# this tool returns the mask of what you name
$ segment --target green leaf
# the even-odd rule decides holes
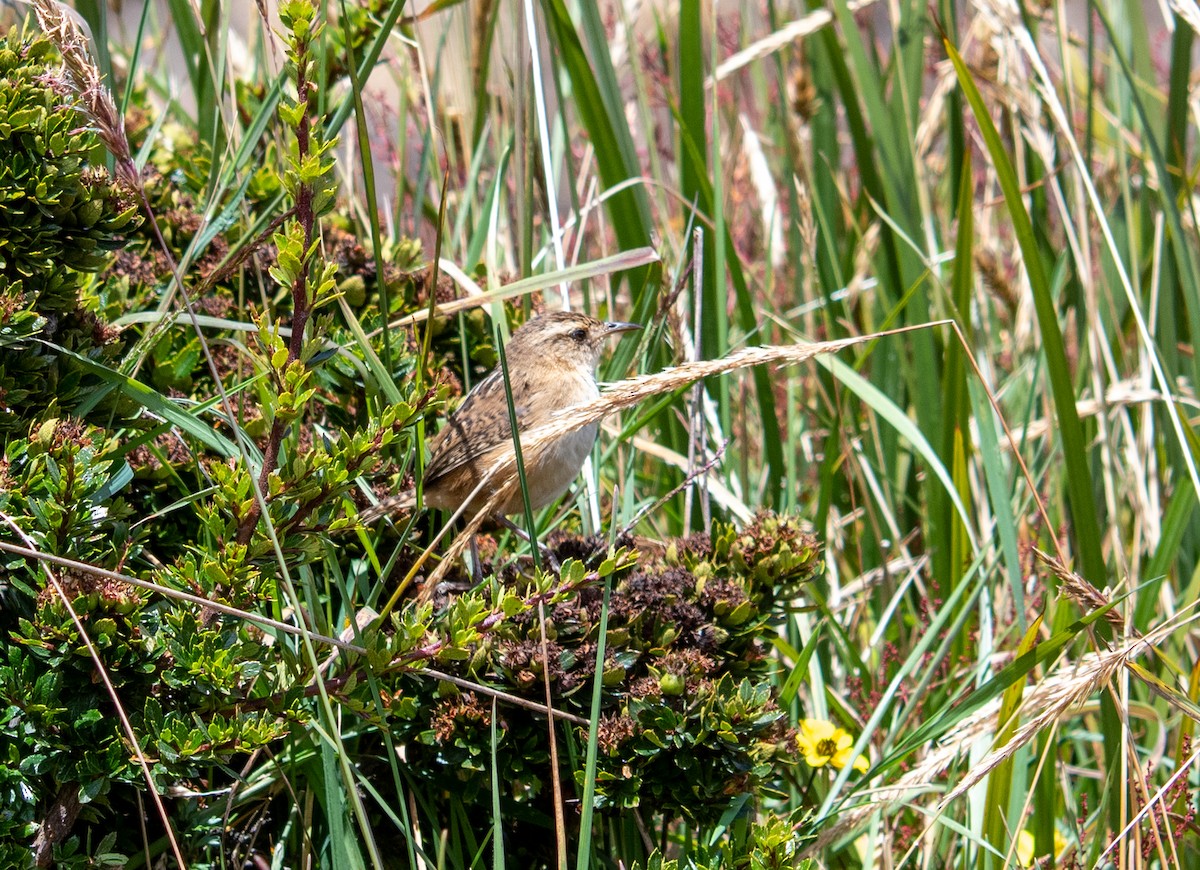
[[[974,115],[992,161],[1022,255],[1033,297],[1062,446],[1062,453],[1067,471],[1067,489],[1074,533],[1077,541],[1083,577],[1099,587],[1106,587],[1106,572],[1087,444],[1077,411],[1075,394],[1050,283],[1029,215],[1024,204],[1024,193],[1008,155],[1006,147],[992,121],[987,107],[965,63],[947,39],[942,42],[953,64],[960,84]]]
[[[179,428],[182,433],[206,445],[225,458],[233,458],[241,455],[234,444],[171,400],[144,384],[78,354],[47,341],[41,340],[42,344],[77,361],[83,368],[116,386],[128,397],[153,414]]]

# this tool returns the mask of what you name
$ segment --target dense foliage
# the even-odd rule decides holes
[[[0,41],[0,134],[4,158],[0,163],[0,406],[0,431],[24,430],[32,408],[44,413],[48,406],[79,414],[78,406],[86,400],[90,410],[97,405],[98,380],[77,356],[102,360],[114,358],[119,347],[114,333],[99,313],[108,300],[108,289],[95,277],[140,221],[130,193],[108,176],[96,138],[83,129],[69,87],[53,73],[56,55],[50,42],[12,29]]]
[[[814,540],[793,520],[764,513],[742,531],[718,521],[708,534],[648,548],[626,535],[618,548],[567,531],[553,544],[562,568],[543,574],[526,562],[495,562],[495,582],[424,607],[405,605],[375,623],[360,584],[383,546],[393,548],[394,579],[419,551],[410,532],[353,536],[357,481],[396,486],[410,463],[424,417],[441,409],[451,385],[494,362],[490,335],[479,316],[436,319],[426,358],[415,345],[354,341],[355,319],[328,310],[340,299],[366,323],[426,306],[428,273],[402,271],[418,249],[409,244],[376,259],[337,229],[330,149],[311,118],[308,44],[321,33],[307,2],[283,3],[296,89],[278,113],[293,137],[286,169],[276,183],[256,177],[259,195],[284,191],[294,204],[286,220],[249,250],[276,286],[263,307],[245,302],[228,254],[252,233],[252,217],[203,238],[192,198],[200,193],[203,148],[183,139],[144,176],[144,213],[107,173],[84,107],[71,103],[46,38],[13,30],[0,45],[0,64],[10,84],[0,118],[14,149],[3,169],[7,206],[0,229],[7,303],[2,361],[6,388],[0,499],[7,540],[72,561],[44,564],[9,551],[0,558],[2,586],[0,692],[4,713],[0,862],[65,866],[118,862],[141,851],[139,826],[122,823],[143,813],[146,784],[173,800],[168,821],[190,867],[262,850],[252,814],[285,798],[278,782],[260,795],[244,773],[266,750],[294,784],[322,738],[314,693],[362,723],[339,744],[368,780],[386,776],[389,746],[406,753],[406,781],[427,789],[425,813],[460,812],[484,828],[500,782],[507,844],[517,860],[551,860],[546,716],[445,682],[427,667],[540,704],[546,700],[574,717],[558,736],[574,748],[557,772],[570,794],[583,788],[592,686],[600,679],[595,809],[617,820],[629,811],[715,824],[735,797],[779,787],[800,756],[770,681],[769,637],[798,589],[821,569]],[[207,335],[166,318],[130,318],[121,332],[107,319],[148,310],[173,294],[187,294],[192,312],[217,324]],[[308,629],[326,637],[365,613],[351,650],[331,657],[284,625],[302,607]],[[387,396],[365,375],[382,357],[392,360]],[[155,852],[168,849],[159,820],[149,815]],[[331,221],[325,247],[315,244],[324,217]],[[253,331],[229,331],[250,319]]]

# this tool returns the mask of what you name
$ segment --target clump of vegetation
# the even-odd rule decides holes
[[[783,615],[779,609],[821,570],[815,542],[793,519],[763,514],[741,532],[716,522],[710,534],[690,538],[656,551],[623,547],[612,553],[595,540],[564,536],[556,543],[559,553],[599,550],[587,560],[567,559],[559,573],[539,578],[509,575],[503,588],[455,597],[444,619],[431,624],[438,640],[425,648],[431,659],[457,675],[537,702],[545,699],[547,676],[554,708],[588,718],[595,679],[602,683],[596,739],[600,750],[595,805],[617,817],[623,809],[711,824],[727,809],[730,795],[754,793],[781,784],[784,773],[798,758],[785,713],[776,704],[766,643]],[[545,843],[551,810],[545,718],[503,704],[494,712],[486,697],[441,686],[418,673],[389,690],[393,734],[407,744],[414,776],[436,783],[455,782],[453,801],[466,803],[482,825],[491,811],[490,780],[496,774],[505,785],[503,800],[536,809],[535,831],[519,833],[527,812],[511,812],[510,854],[519,855],[527,842]],[[549,666],[543,669],[538,605],[544,606]],[[606,640],[603,666],[596,661],[602,625]],[[584,769],[572,764],[576,784],[582,789]],[[586,744],[587,727],[574,736]],[[500,716],[494,738],[492,716]]]
[[[7,645],[0,686],[6,716],[4,789],[22,809],[1,821],[0,844],[13,863],[85,860],[89,852],[137,851],[124,837],[92,838],[91,829],[136,814],[138,789],[166,790],[205,774],[209,766],[274,744],[312,716],[287,689],[303,663],[238,612],[271,611],[284,595],[278,577],[262,568],[270,554],[285,552],[284,564],[298,566],[319,555],[319,537],[349,524],[342,498],[357,475],[367,473],[419,417],[405,401],[377,407],[368,424],[313,440],[315,377],[326,340],[307,337],[296,307],[309,314],[334,297],[336,266],[321,261],[311,243],[317,217],[332,206],[328,146],[316,146],[313,135],[284,178],[307,208],[307,223],[295,219],[276,236],[274,274],[292,303],[293,340],[285,342],[269,314],[260,315],[257,350],[204,377],[202,337],[176,339],[152,326],[132,348],[153,360],[152,381],[167,391],[231,386],[242,373],[257,371],[261,449],[271,453],[271,466],[255,473],[234,458],[246,454],[216,429],[189,443],[202,425],[179,404],[148,390],[134,390],[133,413],[108,419],[108,430],[71,415],[84,401],[97,419],[97,399],[123,382],[103,364],[113,364],[116,344],[97,311],[143,300],[191,238],[168,232],[177,247],[152,254],[152,269],[110,256],[140,221],[130,195],[85,159],[103,153],[75,110],[69,85],[56,77],[55,54],[46,38],[13,30],[0,52],[8,83],[1,119],[14,151],[0,173],[7,203],[0,238],[9,302],[0,368],[23,412],[5,414],[0,503],[7,530],[24,547],[70,560],[79,567],[62,569],[8,554],[3,558],[5,606],[0,624]],[[208,483],[185,523],[151,525],[144,522],[176,487],[187,490],[183,475]],[[257,523],[256,477],[269,502],[273,533]],[[300,72],[301,101],[293,103],[294,132],[305,125],[307,95]],[[167,225],[196,228],[195,217],[175,210]],[[241,705],[255,697],[272,699],[251,709]],[[124,580],[151,581],[157,593]]]
[[[332,147],[314,120],[311,47],[322,31],[311,4],[291,1],[279,10],[290,35],[292,91],[279,112],[293,146],[277,187],[293,200],[290,216],[248,258],[232,252],[253,239],[235,224],[198,251],[193,181],[174,186],[154,172],[141,179],[150,211],[140,216],[131,195],[83,159],[97,144],[72,109],[67,85],[53,82],[53,53],[45,37],[12,31],[0,57],[16,87],[9,104],[15,136],[30,149],[8,174],[19,208],[38,217],[3,237],[24,252],[5,261],[17,287],[4,360],[32,351],[44,364],[7,375],[26,401],[40,389],[43,405],[10,420],[0,472],[0,511],[22,546],[70,561],[45,567],[12,552],[3,556],[5,659],[0,668],[0,696],[8,725],[0,750],[11,762],[0,785],[18,809],[0,820],[0,845],[15,863],[29,846],[38,865],[108,861],[139,851],[133,828],[116,823],[137,813],[139,791],[240,792],[232,769],[267,748],[296,760],[312,748],[305,734],[324,718],[306,702],[315,689],[370,724],[357,751],[384,740],[405,747],[415,781],[456,785],[426,809],[457,807],[484,823],[501,776],[513,855],[524,853],[526,829],[545,842],[552,776],[573,793],[586,773],[578,758],[551,768],[545,717],[505,702],[494,712],[483,696],[430,677],[429,666],[541,705],[548,675],[551,705],[585,723],[591,714],[589,686],[602,682],[594,739],[600,749],[593,806],[612,820],[631,810],[712,823],[735,794],[775,785],[796,756],[785,713],[776,706],[765,643],[786,604],[820,569],[815,543],[791,518],[763,515],[743,532],[718,521],[710,533],[648,550],[627,541],[612,553],[595,539],[559,535],[561,570],[541,575],[510,563],[500,585],[456,596],[438,609],[406,607],[359,638],[362,649],[327,662],[296,639],[279,609],[304,606],[294,583],[325,562],[352,576],[393,533],[349,547],[355,480],[401,478],[423,416],[439,409],[450,389],[418,384],[418,346],[338,348],[350,325],[330,311],[340,295],[377,323],[385,297],[405,311],[421,310],[434,290],[427,273],[405,271],[414,246],[396,245],[391,262],[376,259],[332,230],[332,257],[317,244],[322,219],[334,214]],[[125,413],[102,424],[70,412],[99,388],[120,395],[111,331],[98,317],[146,306],[189,255],[196,266],[181,289],[201,314],[226,320],[240,315],[228,260],[268,257],[271,303],[253,312],[254,330],[234,355],[205,336],[151,321],[131,328],[122,343],[155,391],[126,391]],[[494,364],[493,337],[475,315],[432,321],[427,363],[458,381]],[[190,857],[253,849],[213,835],[215,803],[190,797],[188,812],[165,819]],[[386,401],[363,369],[389,352],[397,379]],[[93,325],[93,342],[55,346],[55,320]],[[213,392],[214,427],[177,400]],[[573,744],[589,741],[589,728],[572,723],[559,734]],[[689,791],[678,790],[679,770],[695,774]],[[395,552],[407,564],[413,544],[401,539]],[[548,632],[549,666],[542,668],[542,628]],[[337,635],[332,623],[307,628]],[[248,441],[231,440],[233,422]]]
[[[17,432],[49,414],[74,412],[85,399],[94,408],[94,393],[100,382],[85,363],[114,359],[120,347],[115,331],[98,315],[106,302],[107,288],[95,277],[140,221],[131,193],[108,174],[98,138],[82,125],[70,87],[58,73],[56,49],[46,37],[14,28],[0,38],[0,135],[4,148],[0,169],[0,356],[0,432]]]

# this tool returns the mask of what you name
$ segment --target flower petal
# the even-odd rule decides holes
[[[836,729],[833,723],[826,720],[816,719],[804,719],[801,723],[801,732],[810,739],[815,742],[833,737]]]
[[[1032,866],[1034,858],[1035,840],[1034,835],[1028,830],[1023,829],[1018,832],[1015,852],[1020,866],[1027,867]]]

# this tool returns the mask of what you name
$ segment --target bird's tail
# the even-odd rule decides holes
[[[409,490],[384,498],[375,505],[360,512],[359,519],[363,524],[372,524],[384,516],[414,509],[416,503],[414,491]]]

